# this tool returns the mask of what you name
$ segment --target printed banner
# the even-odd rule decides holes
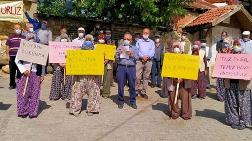
[[[23,1],[0,1],[0,21],[23,21]]]
[[[27,41],[22,39],[20,44],[20,48],[18,49],[17,58],[17,59],[33,63],[42,65],[46,65],[48,57],[49,49],[47,45],[43,45],[38,43]]]
[[[66,75],[103,75],[104,73],[104,56],[102,52],[94,50],[67,50],[66,69]]]
[[[199,63],[199,56],[190,55],[182,54],[169,53],[165,53],[164,58],[162,69],[162,77],[180,78],[183,79],[197,80],[198,79]]]
[[[66,50],[80,49],[81,45],[82,45],[81,43],[71,42],[49,42],[49,63],[65,63],[66,61]]]
[[[212,75],[213,77],[222,78],[236,79],[251,80],[252,78],[252,54],[217,54],[216,62],[214,66],[213,74]]]
[[[100,44],[96,44],[95,47],[95,49],[100,51],[104,52],[105,56],[105,59],[110,60],[115,60],[116,46],[114,45]]]

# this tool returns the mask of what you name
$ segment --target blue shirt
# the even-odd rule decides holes
[[[118,50],[122,49],[123,46],[119,46],[116,53],[116,59],[119,65],[134,66],[136,65],[136,60],[140,59],[139,58],[138,55],[138,51],[136,47],[132,45],[130,45],[129,50],[133,52],[133,56],[130,56],[129,59],[124,58],[120,58],[120,52],[119,54]]]
[[[154,57],[155,51],[155,44],[153,40],[149,39],[145,40],[143,39],[139,39],[136,44],[136,46],[139,52],[138,54],[140,58],[141,58],[146,55],[150,58],[150,59]]]
[[[25,12],[25,16],[26,16],[30,24],[31,23],[33,26],[35,32],[36,30],[41,28],[41,24],[38,19],[32,19],[27,12]]]
[[[252,53],[252,40],[249,39],[248,41],[244,41],[243,39],[240,40],[241,46],[243,49],[243,53],[250,54],[248,53]]]

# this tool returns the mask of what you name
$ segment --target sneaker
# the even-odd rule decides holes
[[[145,94],[141,94],[141,95],[144,99],[148,99],[148,96]]]
[[[125,104],[118,104],[118,108],[121,109],[123,109],[124,105]]]
[[[30,120],[31,119],[37,118],[37,116],[29,116]]]
[[[196,94],[192,96],[192,99],[196,99],[197,97],[197,95]]]
[[[17,88],[15,86],[11,86],[7,89],[11,90]]]
[[[29,115],[18,115],[18,117],[25,118]]]
[[[233,124],[232,123],[231,128],[239,130],[242,130],[246,128],[246,126],[242,124],[239,125]]]
[[[137,105],[135,104],[130,104],[130,105],[133,109],[137,109]]]
[[[150,84],[150,85],[151,88],[155,88],[157,86],[154,84]]]

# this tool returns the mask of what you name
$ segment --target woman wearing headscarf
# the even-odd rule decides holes
[[[242,130],[246,128],[246,126],[251,125],[252,123],[252,106],[251,108],[252,100],[252,90],[251,92],[252,86],[252,81],[250,80],[227,79],[226,79],[225,80],[225,89],[226,87],[225,94],[225,114],[226,124],[231,126],[231,127],[235,129]],[[242,48],[239,40],[235,40],[234,43],[232,52],[235,54],[239,54],[243,52],[243,48]]]
[[[101,80],[101,76],[91,75],[80,75],[78,76],[74,76],[74,79],[72,88],[72,92],[71,96],[69,113],[74,115],[77,116],[81,113],[82,102],[83,96],[87,94],[88,95],[87,110],[87,114],[88,116],[92,116],[94,114],[98,114],[100,110],[100,90]],[[85,38],[85,40],[81,48],[83,50],[93,50],[94,48],[94,39],[92,35],[86,35]]]
[[[216,86],[217,94],[217,99],[222,102],[223,102],[225,98],[225,94],[224,79],[222,78],[217,78]],[[223,42],[222,45],[219,50],[219,53],[231,53],[231,51],[229,43],[225,42]]]
[[[192,55],[196,55],[199,56],[200,62],[199,61],[199,66],[198,79],[192,81],[192,86],[191,91],[192,97],[193,99],[198,97],[200,99],[205,99],[206,95],[206,81],[205,70],[207,66],[206,52],[205,51],[202,47],[201,49],[201,42],[199,41],[195,41],[193,47],[192,51]]]
[[[54,69],[54,73],[53,74],[51,88],[49,98],[51,100],[57,100],[61,98],[63,100],[70,100],[71,94],[72,80],[72,76],[65,75],[65,64],[61,63],[63,64],[59,63],[61,64],[53,64]],[[66,28],[61,28],[60,33],[61,31],[61,35],[56,38],[55,41],[56,42],[71,42],[70,38],[68,37]]]
[[[180,115],[184,120],[188,120],[191,119],[192,115],[191,95],[189,92],[189,91],[191,87],[191,82],[190,80],[182,79],[168,78],[164,78],[163,87],[163,92],[168,93],[168,108],[169,114],[167,115],[173,119],[177,119]],[[181,54],[182,52],[182,51],[179,46],[179,42],[174,42],[172,46],[172,52],[175,53]],[[178,91],[178,100],[180,99],[181,101],[181,111],[178,104],[180,102],[177,102],[175,105],[176,86],[177,83],[180,83]]]
[[[38,116],[39,100],[40,95],[41,83],[44,79],[45,71],[45,66],[44,66],[21,60],[18,60],[16,57],[15,62],[16,63],[18,68],[22,74],[22,76],[17,79],[17,115],[20,117],[25,118],[29,115],[29,118],[35,118]],[[27,41],[34,42],[38,42],[38,40],[36,34],[34,33],[33,26],[32,24],[28,24],[26,25],[27,29],[27,32],[25,33],[26,39]],[[27,86],[26,83],[27,79],[28,81]]]

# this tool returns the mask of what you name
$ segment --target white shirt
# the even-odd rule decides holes
[[[23,63],[21,63],[21,61],[16,58],[15,59],[15,63],[16,63],[18,68],[22,74],[27,70],[29,71],[30,70],[32,72],[37,72],[37,65],[35,64],[33,64],[29,62],[23,61]],[[42,75],[41,73],[42,76],[45,75],[45,66],[42,66]]]
[[[82,45],[85,39],[83,38],[79,38],[79,37],[75,39],[71,42],[81,43],[81,45]]]

